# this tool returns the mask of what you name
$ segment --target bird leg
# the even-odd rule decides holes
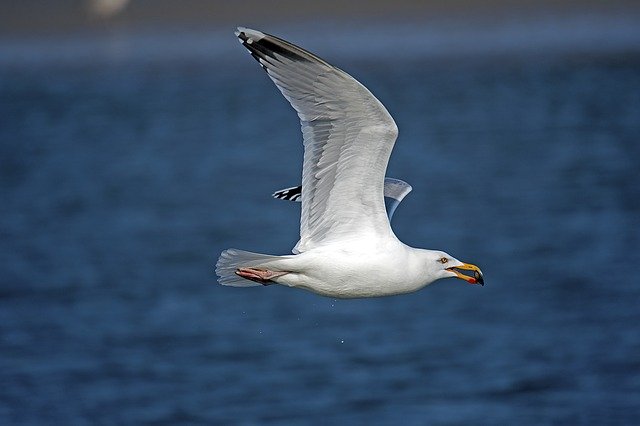
[[[238,276],[252,281],[257,282],[263,285],[269,285],[273,283],[273,279],[284,275],[289,272],[273,271],[261,269],[253,268],[238,268],[235,272]]]

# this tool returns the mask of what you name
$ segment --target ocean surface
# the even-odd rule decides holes
[[[545,425],[549,424],[628,425],[640,423],[640,53],[637,30],[606,25],[610,38],[586,37],[591,26],[565,37],[547,28],[531,40],[515,28],[483,37],[438,38],[430,29],[408,37],[405,30],[331,29],[326,38],[295,27],[273,32],[309,48],[357,77],[387,106],[401,130],[387,175],[408,181],[415,188],[398,209],[392,223],[397,236],[409,245],[440,249],[483,268],[486,286],[471,286],[460,280],[442,280],[414,294],[379,299],[336,300],[282,287],[228,288],[217,284],[213,267],[221,250],[231,247],[276,254],[288,254],[298,237],[299,205],[271,199],[272,191],[300,183],[302,147],[299,125],[294,111],[229,31],[189,34],[141,34],[0,41],[0,424],[270,424]]]

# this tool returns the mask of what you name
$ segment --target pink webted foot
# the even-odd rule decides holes
[[[253,268],[238,268],[235,273],[239,276],[246,279],[257,282],[264,285],[268,285],[273,283],[273,279],[287,274],[287,272],[277,271],[273,271],[261,269]]]

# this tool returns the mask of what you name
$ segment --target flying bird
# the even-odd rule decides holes
[[[268,255],[233,249],[223,250],[216,264],[216,271],[221,285],[241,287],[276,284],[308,290],[321,295],[336,298],[378,297],[414,292],[439,279],[453,277],[462,279],[472,284],[484,285],[482,272],[477,266],[463,262],[442,251],[413,248],[401,242],[392,231],[385,203],[385,172],[398,132],[395,122],[384,106],[361,84],[345,72],[303,49],[277,37],[255,30],[239,27],[235,34],[261,66],[296,111],[301,121],[304,149],[302,185],[275,192],[274,197],[288,199],[287,195],[297,193],[301,203],[300,238],[291,255]],[[389,216],[412,187],[400,180],[397,194],[389,196],[397,201]]]

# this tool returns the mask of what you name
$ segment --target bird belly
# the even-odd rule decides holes
[[[275,280],[279,283],[293,287],[305,289],[324,296],[338,298],[351,298],[376,297],[407,293],[417,290],[423,286],[410,272],[410,268],[405,264],[405,258],[401,253],[385,250],[361,250],[335,249],[319,251],[313,250],[296,256],[297,270]]]

